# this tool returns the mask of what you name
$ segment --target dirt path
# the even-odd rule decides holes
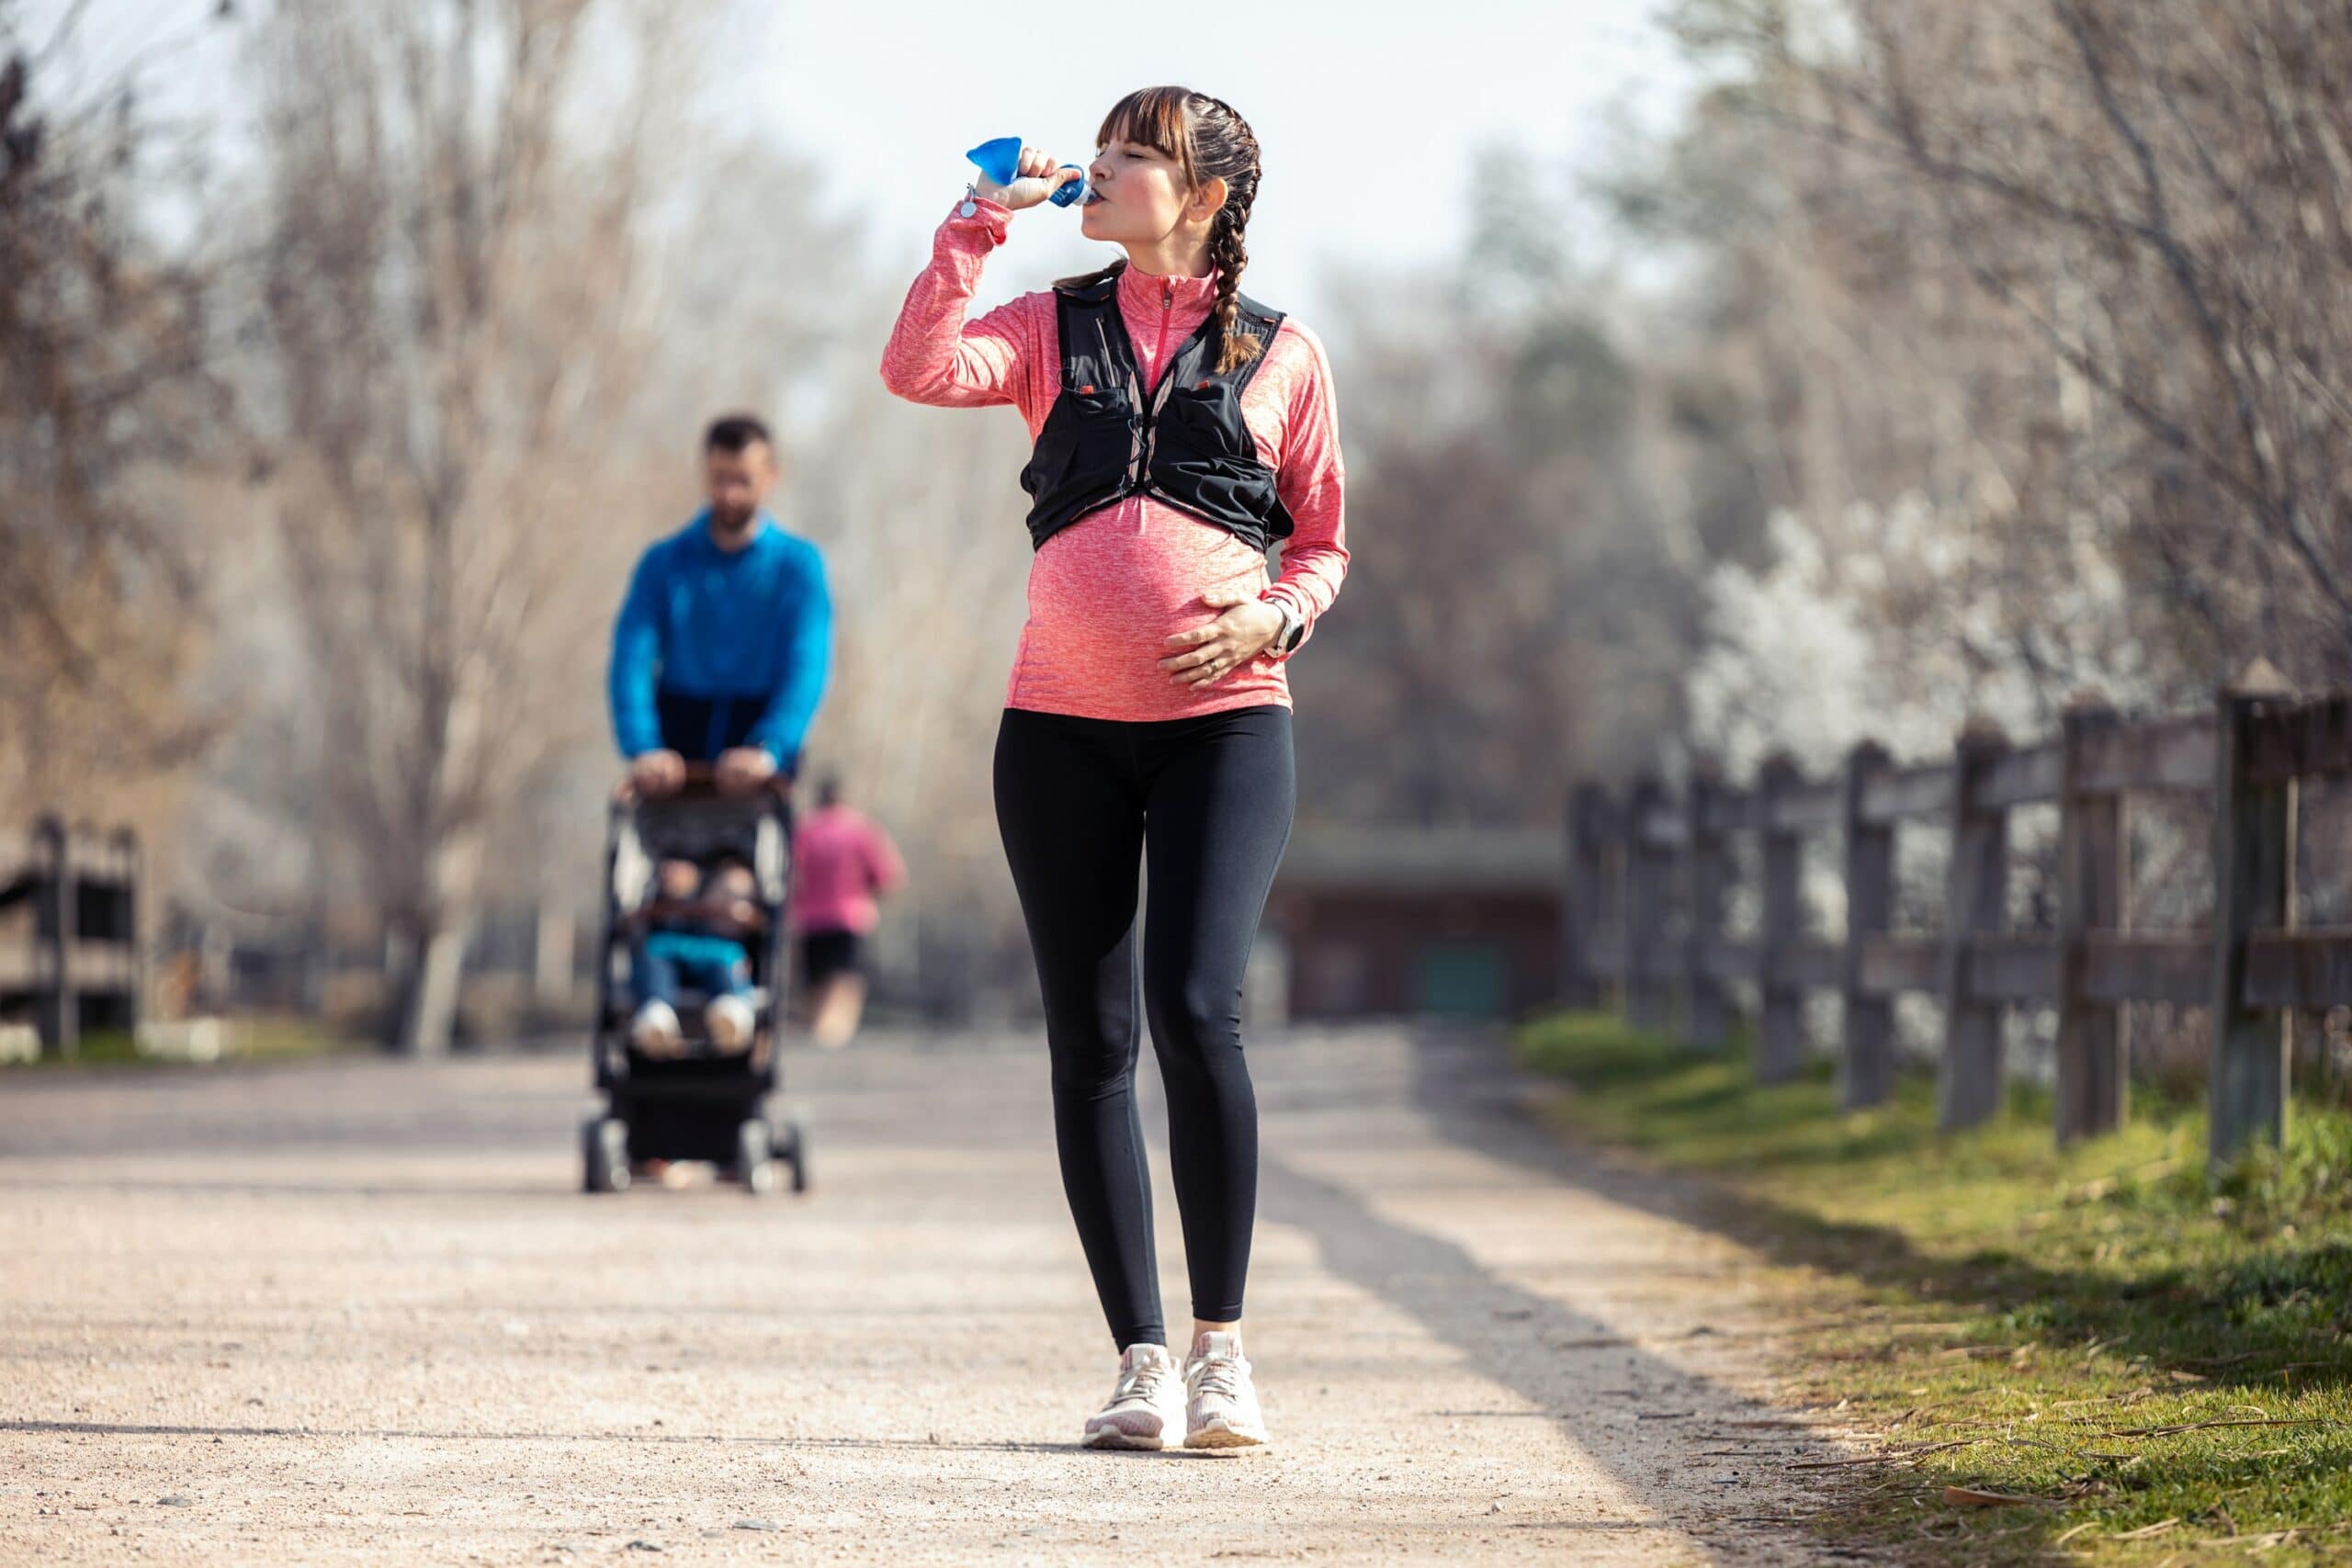
[[[1625,1202],[1526,1121],[1494,1043],[1365,1029],[1254,1043],[1267,1158],[1249,1329],[1276,1450],[1246,1459],[1090,1454],[1070,1439],[1109,1382],[1113,1361],[1053,1172],[1039,1049],[1018,1038],[870,1036],[844,1058],[793,1059],[794,1100],[811,1113],[815,1192],[760,1201],[731,1189],[579,1195],[573,1128],[588,1103],[580,1057],[505,1057],[417,1067],[372,1061],[202,1074],[10,1077],[0,1099],[0,1562],[1102,1562],[1109,1557],[1645,1563],[1812,1561],[1782,1464],[1812,1441],[1749,1401],[1763,1311],[1742,1289],[1744,1256],[1721,1239]],[[1160,1160],[1161,1259],[1172,1315],[1184,1302],[1180,1239]]]

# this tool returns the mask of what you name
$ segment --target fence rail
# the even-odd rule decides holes
[[[1759,995],[1756,1061],[1759,1078],[1783,1081],[1802,1067],[1802,1008],[1808,992],[1841,997],[1840,1095],[1849,1109],[1882,1103],[1893,1090],[1892,1003],[1905,994],[1938,996],[1946,1010],[1938,1088],[1939,1123],[1951,1130],[1988,1119],[2003,1099],[2002,1009],[2023,1005],[2057,1009],[2055,1133],[2062,1143],[2120,1126],[2127,1110],[2122,1003],[2140,1000],[2206,1006],[2211,1018],[2211,1153],[2225,1158],[2252,1139],[2282,1135],[2289,1091],[2285,1011],[2352,1004],[2352,928],[2296,928],[2292,883],[2296,793],[2301,781],[2352,775],[2352,694],[2298,699],[2268,665],[2259,662],[2202,713],[2130,720],[2095,701],[2071,707],[2056,738],[2020,747],[1982,724],[1962,731],[1949,760],[1898,767],[1875,742],[1855,746],[1837,776],[1808,781],[1783,757],[1769,761],[1744,789],[1699,769],[1679,800],[1653,777],[1637,781],[1622,799],[1594,784],[1577,786],[1569,801],[1564,931],[1568,996],[1589,1001],[1613,987],[1635,1024],[1679,1030],[1695,1046],[1719,1046],[1727,1029],[1727,987],[1752,982]],[[2215,912],[2207,929],[2159,933],[2121,931],[2125,877],[2121,811],[2127,798],[2155,795],[2202,801],[2211,821]],[[2054,804],[2059,813],[2057,926],[2046,933],[2004,930],[2010,812]],[[1912,823],[1941,827],[1952,841],[1940,931],[1894,931],[1894,832]],[[1806,839],[1833,833],[1842,842],[1848,930],[1839,942],[1806,931],[1799,870]],[[1735,838],[1757,840],[1761,918],[1754,940],[1731,941],[1722,929]]]
[[[0,1019],[30,1011],[46,1052],[73,1055],[85,1028],[136,1029],[142,959],[138,938],[139,845],[129,829],[103,833],[48,817],[28,833],[0,833]],[[28,907],[29,921],[10,912]]]

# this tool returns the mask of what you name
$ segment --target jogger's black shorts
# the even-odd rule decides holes
[[[1120,722],[1007,708],[993,757],[996,815],[1034,950],[1046,1011],[1057,1149],[1065,1189],[1106,1316],[1118,1346],[1165,1339],[1153,1246],[1149,1188],[1134,1089],[1140,1020],[1148,1021],[1166,1089],[1171,1158],[1195,1317],[1222,1322],[1241,1317],[1257,1185],[1257,1114],[1238,1026],[1246,961],[1293,821],[1295,783],[1290,709],[1267,705],[1171,721]],[[1136,929],[1139,861],[1148,861],[1138,1007]]]
[[[819,984],[837,975],[862,973],[860,934],[847,929],[806,931],[801,938],[801,978],[809,985]]]

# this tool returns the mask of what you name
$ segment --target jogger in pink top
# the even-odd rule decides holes
[[[993,760],[998,822],[1032,942],[1046,1010],[1057,1149],[1066,1193],[1122,1363],[1110,1402],[1083,1427],[1090,1447],[1250,1449],[1268,1440],[1238,1331],[1255,1208],[1258,1123],[1238,1026],[1243,972],[1293,817],[1295,788],[1286,662],[1337,596],[1349,558],[1342,519],[1343,474],[1329,370],[1319,341],[1301,324],[1239,292],[1261,168],[1256,138],[1229,105],[1179,87],[1150,87],[1125,97],[1102,122],[1080,220],[1084,235],[1122,246],[1124,260],[966,321],[979,267],[1017,213],[1079,175],[1025,146],[1012,186],[975,185],[944,221],[889,340],[881,373],[895,394],[944,407],[1015,406],[1034,442],[1021,481],[1032,498],[1029,604]],[[1143,1145],[1133,1089],[1140,1021],[1148,1021],[1162,1073],[1194,1322],[1182,1369],[1166,1346]],[[1148,863],[1148,906],[1136,941],[1138,862]],[[1269,581],[1267,551],[1280,543],[1281,575]]]
[[[788,919],[800,944],[800,976],[807,984],[811,1037],[819,1046],[835,1050],[854,1039],[860,1021],[866,987],[859,949],[878,922],[877,899],[898,889],[907,880],[903,863],[887,831],[842,799],[840,781],[829,775],[819,783],[819,810],[801,820],[794,831],[794,875]]]

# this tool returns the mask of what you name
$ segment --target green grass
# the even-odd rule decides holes
[[[366,1048],[364,1043],[336,1035],[316,1021],[300,1017],[269,1015],[238,1019],[232,1022],[219,1062],[292,1060]],[[90,1068],[192,1069],[216,1065],[142,1054],[130,1032],[112,1030],[86,1032],[71,1058],[44,1054],[35,1061],[0,1064],[0,1072]]]
[[[1572,1083],[1554,1111],[1566,1130],[1704,1173],[1713,1218],[1771,1258],[1797,1320],[1790,1369],[1803,1393],[1877,1434],[1883,1462],[1828,1472],[1848,1479],[1820,1523],[1831,1538],[1939,1562],[2352,1562],[2352,1113],[2296,1108],[2287,1144],[2209,1179],[2202,1115],[2188,1106],[2136,1103],[2128,1131],[2060,1153],[2052,1146],[2047,1095],[2019,1090],[1999,1123],[1952,1137],[1935,1133],[1932,1084],[1905,1080],[1888,1107],[1842,1114],[1826,1065],[1792,1085],[1758,1088],[1744,1049],[1697,1056],[1598,1013],[1532,1022],[1517,1041],[1523,1064]],[[1947,1485],[2039,1499],[2014,1506],[1966,1507],[1946,1501]]]

